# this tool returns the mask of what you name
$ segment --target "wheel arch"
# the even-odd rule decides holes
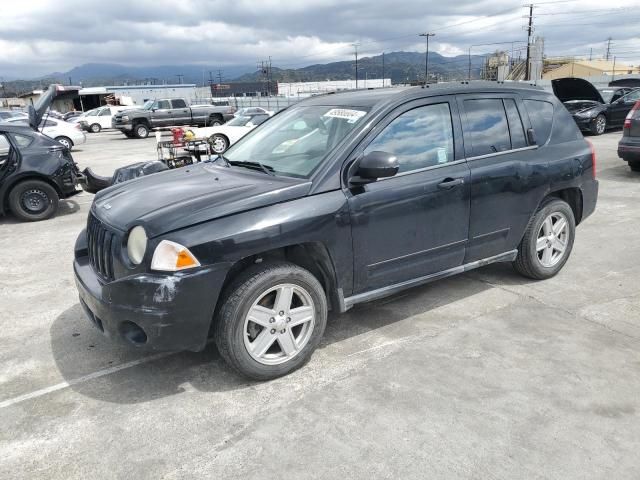
[[[578,225],[582,219],[583,209],[583,198],[581,189],[577,187],[571,187],[569,188],[559,189],[549,193],[541,202],[550,197],[556,197],[566,202],[572,209],[574,216],[576,225]]]
[[[343,302],[341,292],[338,287],[334,262],[329,251],[322,242],[305,242],[281,247],[253,254],[235,262],[227,273],[222,289],[223,292],[234,280],[240,274],[252,265],[272,261],[287,261],[307,270],[321,283],[327,297],[329,310],[340,309]]]

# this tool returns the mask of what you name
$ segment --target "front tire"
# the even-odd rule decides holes
[[[44,220],[53,216],[57,211],[59,200],[58,194],[52,186],[45,182],[38,180],[26,180],[15,185],[12,189],[9,195],[9,207],[13,214],[21,220],[30,222]]]
[[[149,134],[149,128],[144,124],[137,124],[134,128],[134,134],[136,138],[147,138]]]
[[[63,136],[60,136],[55,138],[56,141],[65,147],[69,150],[73,149],[73,144],[72,140],[67,137]]]
[[[245,271],[225,290],[222,302],[214,320],[214,338],[221,356],[236,370],[245,377],[261,381],[273,379],[287,374],[303,366],[310,358],[323,336],[327,318],[327,303],[324,291],[320,283],[309,271],[287,262],[256,264]]]
[[[575,219],[572,208],[563,200],[553,197],[548,197],[541,205],[526,229],[525,234],[519,246],[517,257],[513,264],[516,271],[526,277],[539,280],[549,278],[557,274],[568,260],[573,246],[575,235]]]
[[[607,119],[603,114],[599,114],[593,122],[591,126],[591,133],[595,135],[601,135],[605,133],[607,126]]]
[[[99,133],[101,130],[101,125],[96,123],[95,123],[90,126],[90,131],[93,133]]]
[[[628,164],[631,170],[635,172],[640,172],[640,161],[629,161]]]

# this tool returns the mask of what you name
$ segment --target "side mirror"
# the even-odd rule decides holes
[[[380,178],[387,178],[396,175],[399,169],[399,163],[396,156],[386,152],[378,151],[373,151],[366,155],[356,162],[354,173],[356,174],[350,179],[350,183],[355,185],[373,182]]]
[[[151,110],[152,112],[156,112],[157,109],[156,108],[152,108]]]

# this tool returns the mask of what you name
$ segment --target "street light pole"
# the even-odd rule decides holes
[[[428,69],[429,47],[429,37],[435,36],[435,33],[426,32],[424,33],[419,34],[420,37],[426,37],[426,46],[425,65],[425,84],[428,83]]]

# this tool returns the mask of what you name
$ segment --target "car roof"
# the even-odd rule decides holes
[[[29,135],[34,133],[33,129],[28,125],[12,122],[8,122],[4,121],[0,123],[0,131],[12,133],[18,133],[22,134]]]
[[[528,90],[537,94],[546,92],[542,88],[528,83],[510,82],[501,82],[476,81],[472,82],[454,82],[435,84],[419,87],[394,87],[365,90],[352,90],[315,96],[304,100],[299,104],[310,105],[324,105],[372,107],[399,100],[408,100],[433,96],[466,93],[507,93],[515,91]]]

